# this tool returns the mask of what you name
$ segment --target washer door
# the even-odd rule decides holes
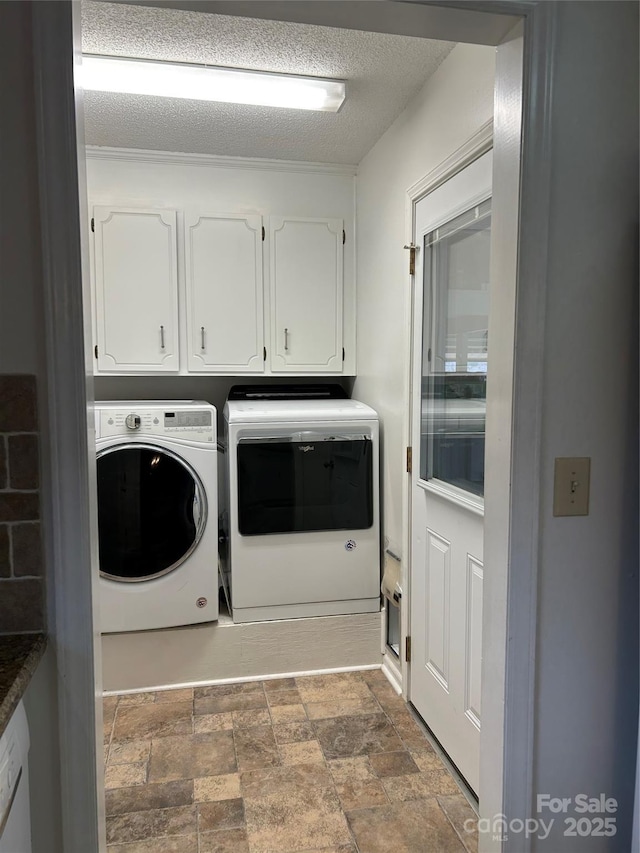
[[[100,573],[104,578],[124,582],[138,582],[160,577],[178,568],[188,557],[201,539],[206,523],[206,498],[201,479],[186,461],[169,450],[149,444],[125,444],[104,449],[97,454],[97,471]]]

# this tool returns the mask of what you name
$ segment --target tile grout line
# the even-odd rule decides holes
[[[109,760],[112,742],[115,729],[115,726],[120,699],[118,697],[114,711],[113,718],[111,724],[110,730],[109,741],[107,745],[107,756],[105,762],[105,778],[109,764]],[[105,824],[109,816],[105,813]],[[105,786],[105,801],[107,794],[107,790]]]
[[[7,533],[9,545],[9,563],[10,579],[12,580],[16,579],[15,568],[14,547],[13,524],[10,524],[7,528]],[[7,466],[8,466],[8,461],[6,462]],[[7,476],[8,478],[8,471]]]
[[[194,810],[196,843],[197,853],[200,853],[201,842],[200,821],[200,815],[199,804],[196,800],[195,783],[195,777],[190,780],[191,784],[191,802]],[[195,738],[196,732],[196,716],[195,711],[196,695],[195,688],[192,688],[191,711],[191,736]],[[234,743],[234,759],[235,757],[235,741]]]
[[[2,435],[2,437],[5,465],[5,487],[2,491],[6,491],[10,490],[11,478],[10,466],[9,453],[9,446],[8,437],[6,433]]]
[[[235,763],[236,767],[236,772],[238,773],[240,786],[240,790],[244,807],[244,796],[242,790],[242,780],[241,776],[240,763],[238,757],[238,752],[236,740],[236,732],[235,728],[233,724],[233,716],[232,718],[232,729],[231,729]],[[194,797],[195,795],[195,789],[194,791]]]
[[[311,724],[311,729],[315,736],[315,740],[319,743],[323,757],[324,763],[331,781],[332,790],[335,795],[340,808],[340,812],[343,817],[350,837],[353,843],[356,853],[359,853],[359,848],[350,826],[347,816],[337,789],[337,785],[330,768],[329,761],[325,753],[325,751],[319,738],[315,723],[318,722],[308,717],[308,705],[313,703],[305,703],[301,698],[301,703],[305,711],[307,718]],[[298,690],[297,679],[296,681],[296,686]]]
[[[195,825],[196,847],[197,853],[200,853],[201,847],[201,837],[199,821],[199,809],[196,801],[195,782],[195,777],[189,781],[191,781],[191,801],[195,814]],[[196,693],[195,688],[192,688],[191,726],[192,737],[195,737],[196,731],[196,716],[195,712],[196,702]],[[234,745],[234,758],[235,756],[235,743]]]
[[[440,795],[436,795],[435,799],[438,803],[439,808],[443,813],[459,839],[463,846],[465,853],[471,853],[471,852],[465,840],[460,832],[449,816],[449,815],[440,802],[439,797]]]
[[[112,721],[108,746],[107,761],[109,757],[115,731],[116,722],[120,704],[120,699],[118,698],[114,712]]]
[[[191,786],[191,804],[194,809],[195,821],[195,832],[197,853],[200,853],[200,841],[201,837],[199,820],[200,814],[198,802],[196,801],[195,782],[195,777],[190,780]],[[195,738],[196,732],[196,722],[195,705],[196,701],[195,688],[191,688],[191,736]],[[234,747],[234,757],[235,755],[235,745]],[[156,699],[159,692],[156,693]]]
[[[318,721],[309,719],[311,723],[312,729],[320,746],[327,768],[333,789],[339,804],[341,813],[344,818],[348,833],[355,849],[356,853],[360,853],[360,849],[351,827],[343,804],[337,789],[337,784],[334,778],[329,765],[329,760],[326,756],[318,735],[315,723]],[[307,705],[313,703],[303,703],[303,707],[308,718],[308,710]],[[374,695],[367,684],[367,686],[372,696]]]

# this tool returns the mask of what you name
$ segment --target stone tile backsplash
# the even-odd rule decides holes
[[[44,590],[40,517],[39,444],[37,412],[36,382],[34,376],[6,375],[0,377],[0,633],[18,633],[44,630]]]

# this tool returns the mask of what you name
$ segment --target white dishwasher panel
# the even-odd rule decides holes
[[[0,853],[31,853],[31,838],[28,771],[29,734],[26,715],[22,701],[20,702],[0,740]]]

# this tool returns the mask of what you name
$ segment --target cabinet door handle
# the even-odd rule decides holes
[[[165,341],[164,326],[160,324],[160,337],[161,349],[165,349]]]
[[[201,325],[201,348],[204,352],[205,348],[205,327]]]
[[[288,352],[289,348],[288,341],[289,331],[288,333],[288,328],[284,328],[284,348],[285,352]]]

